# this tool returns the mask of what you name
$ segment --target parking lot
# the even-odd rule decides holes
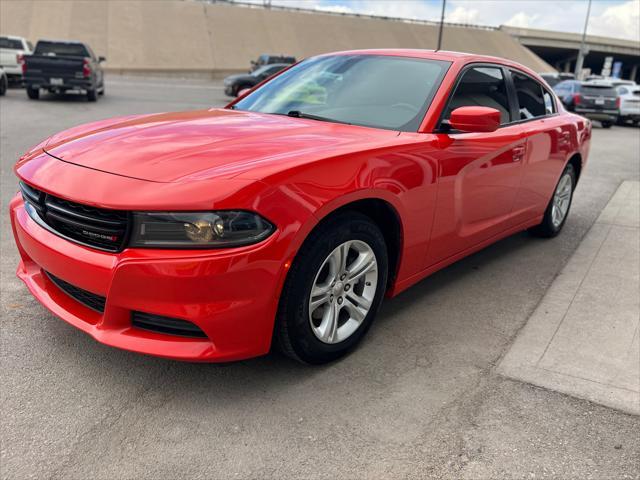
[[[578,187],[569,220],[561,235],[553,240],[539,240],[524,233],[508,238],[434,275],[384,305],[380,317],[361,347],[346,359],[323,367],[302,367],[276,355],[227,365],[178,363],[124,352],[104,346],[45,311],[14,275],[18,257],[11,235],[6,206],[18,187],[11,166],[25,150],[52,133],[88,121],[128,114],[206,108],[227,103],[220,83],[109,76],[104,97],[91,104],[84,98],[44,96],[38,101],[29,101],[24,91],[12,88],[0,101],[1,215],[2,401],[2,478],[275,478],[286,477],[309,478],[395,477],[528,478],[535,476],[591,478],[638,478],[640,418],[502,377],[494,369],[547,290],[622,181],[640,179],[640,128],[614,126],[608,131],[595,126],[590,161]]]

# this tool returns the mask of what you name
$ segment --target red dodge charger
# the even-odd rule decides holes
[[[21,189],[10,204],[11,223],[21,258],[17,273],[35,297],[54,314],[103,343],[136,352],[189,361],[230,361],[266,354],[273,344],[293,358],[313,365],[333,360],[353,349],[370,328],[384,296],[391,297],[434,272],[502,238],[526,229],[545,238],[558,235],[567,218],[574,190],[586,162],[591,136],[590,121],[565,111],[549,87],[530,69],[500,58],[458,53],[414,50],[367,50],[335,53],[310,58],[267,80],[222,109],[123,117],[76,127],[46,139],[20,158],[15,168]]]

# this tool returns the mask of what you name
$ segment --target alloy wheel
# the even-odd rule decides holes
[[[352,240],[343,243],[334,249],[323,262],[315,277],[309,298],[309,319],[313,333],[321,341],[328,344],[335,344],[343,341],[352,335],[364,321],[371,308],[376,292],[378,277],[378,263],[374,252],[368,244],[359,240]]]
[[[568,212],[571,200],[572,190],[572,179],[570,174],[565,173],[560,180],[556,188],[553,199],[551,218],[554,227],[557,228],[562,224]]]

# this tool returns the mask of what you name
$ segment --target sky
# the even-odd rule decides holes
[[[584,22],[587,10],[587,0],[447,0],[446,5],[445,22],[463,23],[493,26],[505,25],[581,33],[584,27]],[[440,20],[441,0],[271,0],[273,5],[279,5],[319,10],[406,18],[424,20]],[[640,0],[593,0],[588,30],[588,34],[622,38],[640,42]],[[244,0],[259,4],[264,0]]]

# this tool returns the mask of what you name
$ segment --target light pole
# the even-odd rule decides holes
[[[575,71],[575,75],[576,79],[581,80],[582,78],[582,73],[584,58],[588,52],[585,47],[587,31],[590,13],[592,0],[588,0],[588,7],[584,27],[580,48],[577,59],[576,64]]]
[[[436,51],[441,50],[444,21],[446,2],[446,0],[442,0],[442,5],[441,16],[438,35],[438,39]]]

